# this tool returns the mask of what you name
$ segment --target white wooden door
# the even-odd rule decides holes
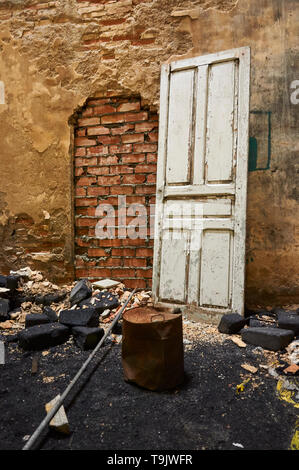
[[[161,74],[159,145],[155,223],[155,235],[153,293],[155,304],[168,304],[184,306],[216,320],[224,313],[237,312],[243,315],[244,305],[245,240],[248,144],[250,57],[250,49],[246,47],[174,62],[163,66]]]

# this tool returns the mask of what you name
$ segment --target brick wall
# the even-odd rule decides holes
[[[124,281],[127,287],[151,288],[153,241],[150,237],[149,227],[150,205],[155,203],[155,191],[158,130],[158,115],[142,108],[139,97],[109,97],[89,99],[78,117],[75,136],[75,258],[76,278],[88,278],[92,280],[107,277]],[[118,196],[126,196],[127,205],[135,203],[144,205],[147,209],[148,223],[146,239],[118,238],[118,231],[116,228],[115,239],[97,239],[95,232],[96,225],[100,218],[96,216],[96,207],[102,203],[112,204],[118,216]],[[133,217],[127,217],[128,225]]]

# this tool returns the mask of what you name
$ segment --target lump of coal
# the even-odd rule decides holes
[[[59,322],[63,324],[71,327],[76,326],[85,326],[94,327],[98,326],[99,318],[96,309],[92,308],[88,308],[84,309],[77,309],[61,310],[59,318]]]
[[[92,292],[92,287],[89,281],[85,279],[83,279],[78,282],[72,290],[70,294],[70,301],[71,305],[74,305],[91,296]]]
[[[87,306],[92,307],[96,309],[98,314],[100,314],[106,310],[106,309],[113,310],[113,309],[118,307],[119,305],[119,301],[118,296],[114,295],[109,292],[102,292],[92,297],[79,303],[80,307]]]
[[[45,306],[43,310],[43,314],[44,314],[48,317],[51,322],[56,322],[58,321],[58,317],[56,313],[51,307],[47,306]]]
[[[299,314],[295,313],[282,312],[278,314],[278,324],[279,328],[281,328],[293,331],[295,335],[299,335]]]
[[[4,299],[0,298],[0,321],[4,321],[8,319],[9,318],[8,313],[10,309],[10,303],[8,299]]]
[[[35,313],[26,315],[25,320],[25,328],[29,328],[34,326],[37,325],[48,323],[50,323],[50,321],[47,315],[41,314],[33,314]]]
[[[19,332],[18,335],[19,346],[25,350],[40,350],[44,349],[64,343],[69,337],[70,332],[68,327],[64,325],[57,323],[50,323],[46,324],[33,326],[31,328],[25,329]]]
[[[72,328],[73,337],[76,344],[78,346],[83,350],[94,349],[96,345],[97,345],[104,334],[104,330],[101,328],[95,328],[81,327],[77,326]]]
[[[37,305],[40,305],[49,306],[53,303],[57,303],[62,302],[65,298],[67,294],[68,293],[64,291],[62,292],[50,293],[43,295],[37,295],[34,300]]]
[[[290,330],[268,327],[270,328],[258,327],[248,327],[250,328],[243,329],[241,333],[242,339],[244,342],[274,351],[277,351],[283,349],[293,340],[294,336],[294,332]]]
[[[218,331],[222,333],[229,334],[235,334],[239,332],[245,325],[247,321],[244,317],[237,313],[233,313],[231,314],[227,314],[223,315],[218,326]]]

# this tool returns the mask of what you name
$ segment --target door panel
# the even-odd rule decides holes
[[[192,122],[193,104],[193,92],[194,70],[175,72],[171,77],[170,81],[168,133],[169,137],[167,141],[167,181],[169,184],[176,183],[190,183],[190,177],[191,141],[192,138],[190,124]]]
[[[247,175],[249,98],[250,50],[248,47],[176,62],[163,66],[161,76],[160,118],[155,231],[153,294],[155,303],[184,304],[186,309],[191,305],[201,313],[219,315],[233,311],[244,312],[245,235]]]

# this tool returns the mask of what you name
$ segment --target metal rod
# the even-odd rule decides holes
[[[60,398],[33,433],[22,450],[29,450],[33,445],[61,406],[69,393],[79,378],[85,370],[92,359],[95,355],[114,326],[120,318],[124,310],[128,304],[136,290],[134,289],[109,327],[101,340],[80,369],[68,386],[62,394]]]

